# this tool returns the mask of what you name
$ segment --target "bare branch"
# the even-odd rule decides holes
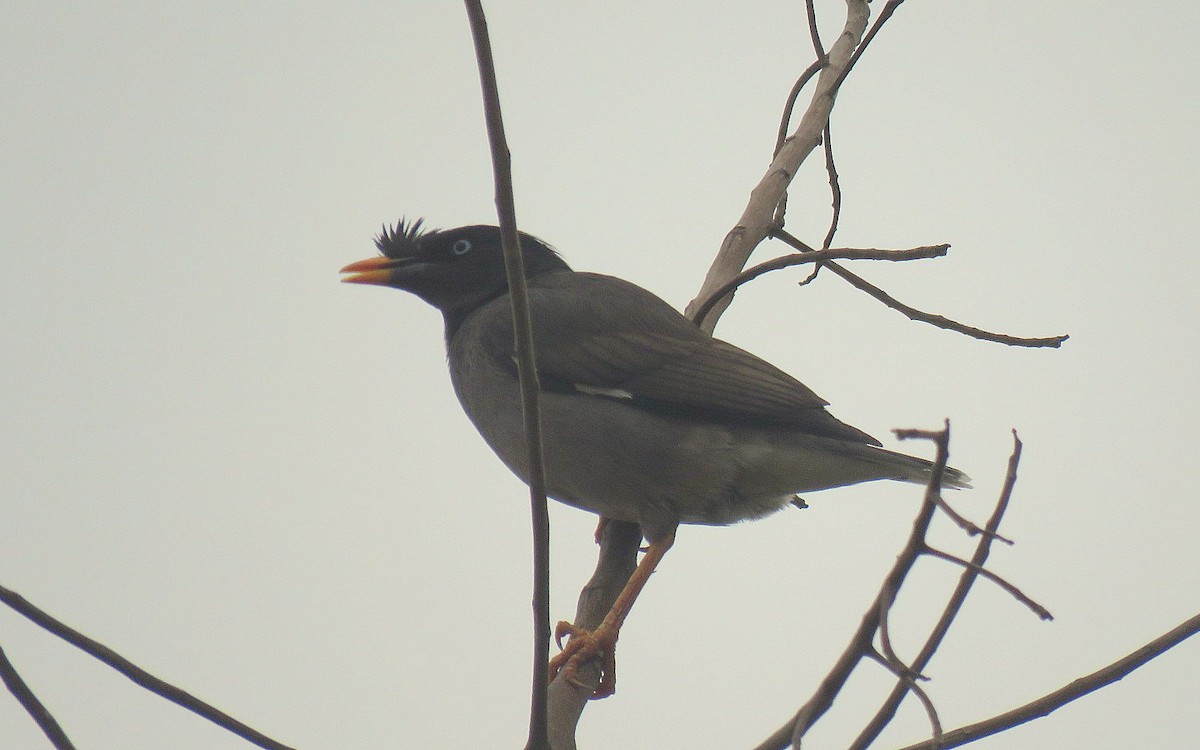
[[[1014,346],[1058,348],[1070,335],[1059,335],[1048,337],[1020,337],[987,331],[976,327],[966,325],[937,314],[926,313],[901,302],[884,291],[835,263],[827,263],[827,267],[857,288],[867,293],[884,304],[906,315],[909,319],[964,334],[977,339]]]
[[[816,58],[801,75],[791,89],[785,102],[775,145],[772,153],[773,157],[777,155],[785,143],[796,103],[801,92],[814,75],[827,65],[828,59],[820,39],[813,0],[806,0],[806,13],[809,30]],[[785,190],[776,206],[772,222],[775,226],[782,227],[784,223],[788,196]]]
[[[977,339],[1015,346],[1057,348],[1068,339],[1069,335],[1061,335],[1050,337],[1026,338],[991,332],[963,324],[940,315],[923,312],[897,300],[886,292],[834,262],[828,260],[823,265],[853,285],[886,305],[902,313],[912,320],[925,323],[964,334]],[[783,230],[777,228],[772,235],[802,252],[818,252],[807,244]]]
[[[521,395],[529,474],[531,518],[533,530],[533,657],[528,750],[542,750],[549,747],[547,736],[547,659],[550,637],[549,565],[549,523],[538,399],[539,390],[524,266],[516,220],[511,174],[511,157],[506,141],[496,77],[485,16],[480,0],[465,0],[478,65],[494,174],[495,196],[514,325],[514,345]]]
[[[793,85],[785,102],[773,155],[777,155],[785,143],[795,104],[802,90],[808,83],[827,63],[822,55],[819,59],[810,64]]]
[[[806,16],[815,55],[819,58],[823,58],[825,54],[824,48],[820,36],[816,16],[814,0],[806,0]]]
[[[990,532],[977,526],[976,524],[960,514],[940,496],[938,502],[939,509],[944,513],[961,529],[969,536],[975,536],[981,534],[989,535],[996,541],[1012,546],[1014,542],[996,532]]]
[[[962,574],[939,619],[912,663],[911,668],[921,673],[928,664],[950,628],[978,576],[976,569],[968,568]],[[993,540],[998,537],[999,526],[1007,509],[1016,480],[1022,445],[1014,430],[1013,435],[1014,447],[1009,459],[1005,481],[993,512],[986,525],[971,561],[981,568],[988,558]],[[894,716],[900,704],[911,688],[905,681],[898,681],[875,715],[850,746],[850,750],[864,750],[882,731]]]
[[[937,507],[936,500],[945,470],[948,451],[949,429],[948,424],[944,430],[936,434],[937,452],[923,499],[908,540],[884,580],[872,604],[868,608],[845,650],[810,698],[790,720],[757,746],[756,750],[781,750],[789,746],[799,747],[802,738],[817,720],[827,711],[859,662],[874,652],[873,641],[889,602],[893,600],[919,556],[924,545],[924,539]]]
[[[831,140],[831,127],[828,122],[823,133],[825,163],[831,195],[831,203],[832,209],[829,227],[822,244],[822,249],[828,249],[831,245],[837,230],[840,217],[842,202],[842,192],[840,186],[839,176],[836,167]]]
[[[890,629],[890,613],[895,601],[898,591],[888,592],[888,596],[880,600],[880,617],[878,631],[880,647],[867,656],[872,656],[894,674],[913,680],[927,680],[928,678],[911,668],[896,652],[891,642]]]
[[[972,571],[996,584],[1035,613],[1040,619],[1048,621],[1053,619],[1053,615],[1044,607],[1025,594],[1016,586],[997,574],[981,566],[935,548],[927,546],[924,551],[931,556],[957,564]]]
[[[940,718],[932,701],[922,687],[917,683],[915,678],[903,664],[877,653],[872,653],[872,658],[887,669],[915,695],[922,704],[930,721],[932,738],[941,737],[942,729]]]
[[[24,681],[2,648],[0,648],[0,677],[12,694],[39,726],[50,741],[57,750],[75,750],[75,747],[55,718],[41,702]]]
[[[852,260],[880,260],[901,261],[936,258],[947,255],[950,245],[934,245],[898,250],[867,248],[846,248],[815,250],[782,256],[761,263],[736,275],[697,306],[692,316],[693,320],[702,327],[707,315],[722,298],[728,298],[737,288],[751,280],[766,273],[788,267],[808,263],[823,263],[834,258]]]
[[[945,732],[939,741],[930,740],[907,746],[902,750],[945,750],[963,745],[1047,715],[1069,703],[1094,691],[1118,681],[1132,672],[1200,631],[1200,613],[1180,625],[1119,660],[1025,705],[980,722]]]
[[[638,549],[643,536],[637,523],[610,520],[604,525],[596,571],[580,593],[574,624],[592,631],[600,624],[611,608],[636,567]],[[575,729],[582,712],[600,683],[601,676],[600,669],[592,662],[580,664],[573,683],[561,672],[548,687],[548,736],[552,750],[575,750]]]
[[[821,70],[812,99],[797,128],[778,151],[758,185],[752,190],[750,200],[737,223],[726,236],[696,298],[687,308],[687,315],[694,319],[697,305],[742,270],[754,248],[764,239],[772,228],[774,212],[800,166],[819,142],[830,113],[847,65],[866,28],[870,13],[866,0],[847,0],[847,18],[842,32],[829,51],[827,66]],[[711,332],[730,300],[726,296],[717,303],[713,315],[706,316],[705,329]]]
[[[883,26],[890,18],[895,11],[905,0],[889,0],[880,12],[874,24],[855,50],[851,59],[840,73],[837,88],[843,82]]]
[[[776,143],[773,152],[774,158],[784,146],[795,105],[800,93],[808,83],[827,63],[827,59],[822,53],[801,75],[797,80],[790,91],[785,103],[777,135]],[[786,189],[776,206],[772,222],[776,226],[783,226],[787,203],[787,194]]]
[[[107,647],[73,629],[30,603],[15,592],[0,585],[0,600],[17,612],[41,627],[111,667],[142,687],[200,716],[257,746],[269,750],[291,750],[293,749],[255,730],[209,704],[147,672]]]

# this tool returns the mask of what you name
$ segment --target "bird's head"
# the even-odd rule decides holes
[[[385,227],[375,241],[383,256],[352,263],[341,269],[344,282],[388,286],[409,291],[447,314],[469,310],[505,292],[507,285],[500,230],[497,226],[475,225],[445,230],[424,230],[420,219],[409,224],[402,220],[393,228]],[[530,278],[550,271],[570,271],[569,267],[545,242],[522,232],[520,236],[526,276]]]

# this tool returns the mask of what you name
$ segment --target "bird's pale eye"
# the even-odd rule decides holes
[[[459,256],[464,255],[471,250],[471,243],[465,239],[458,239],[451,248],[454,255]]]

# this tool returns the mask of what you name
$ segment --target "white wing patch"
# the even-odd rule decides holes
[[[579,383],[574,383],[575,389],[580,392],[589,395],[599,396],[612,398],[620,400],[633,400],[633,394],[625,390],[614,388],[608,388],[591,386]]]

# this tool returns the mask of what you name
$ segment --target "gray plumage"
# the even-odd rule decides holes
[[[876,439],[828,414],[825,401],[794,378],[756,356],[705,333],[662,300],[638,286],[614,277],[573,271],[544,242],[524,233],[521,238],[526,266],[538,372],[548,494],[557,500],[610,518],[638,522],[649,540],[660,537],[679,523],[724,524],[763,516],[787,506],[794,494],[880,479],[925,483],[931,470],[929,461],[882,449]],[[403,223],[376,240],[385,257],[346,266],[350,282],[391,286],[413,292],[443,311],[451,380],[463,408],[484,439],[515,474],[527,480],[528,470],[513,344],[513,330],[498,228],[482,225],[427,232]],[[968,487],[966,475],[948,468],[946,486]]]

